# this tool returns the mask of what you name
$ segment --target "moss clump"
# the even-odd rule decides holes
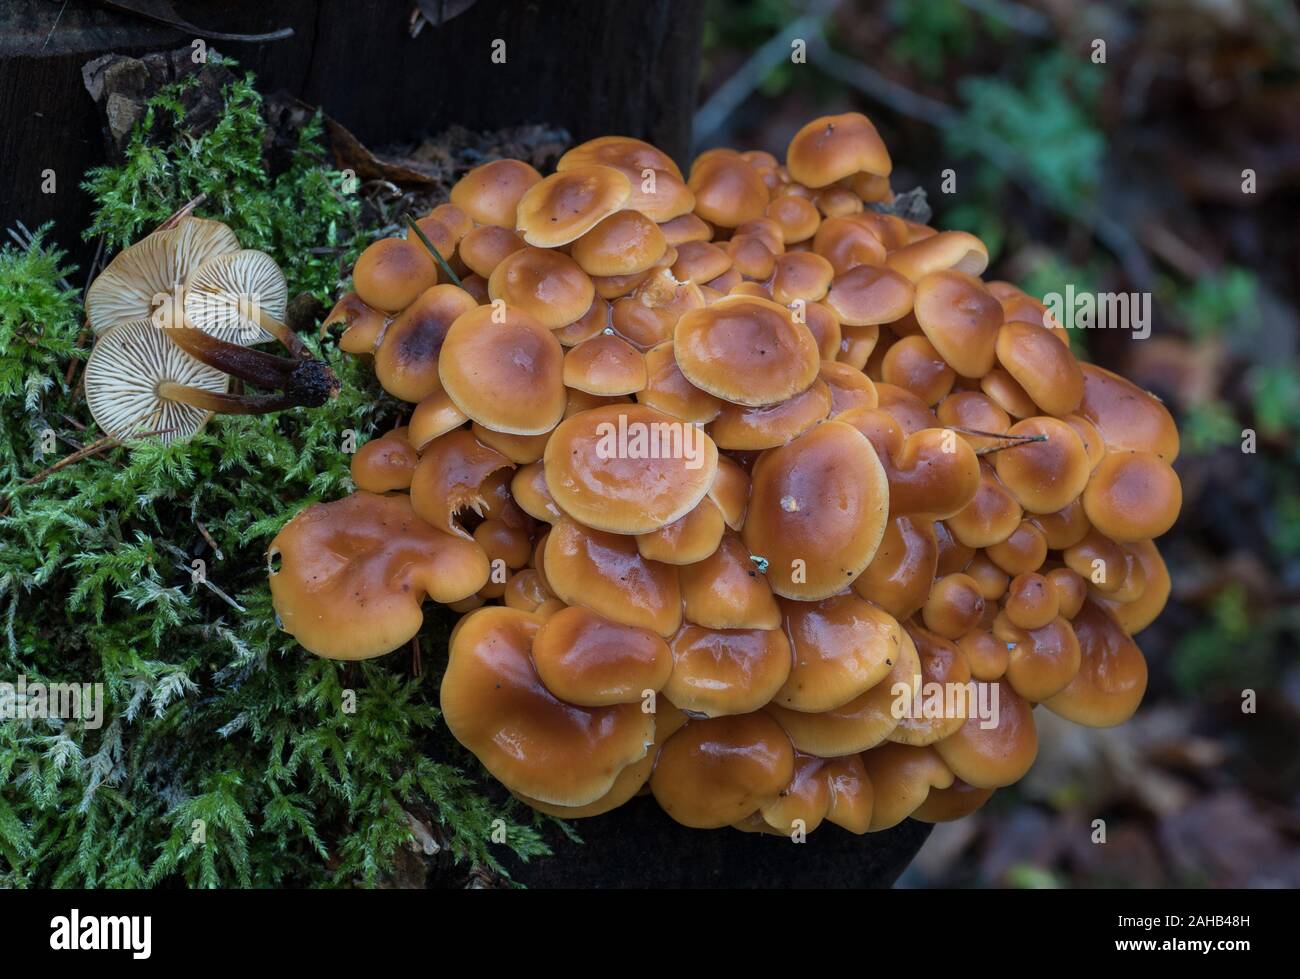
[[[412,678],[403,653],[365,664],[341,664],[313,658],[277,629],[265,583],[264,546],[300,507],[350,491],[348,447],[393,424],[397,412],[365,371],[327,342],[307,341],[342,380],[342,394],[324,407],[257,418],[223,417],[186,445],[110,449],[24,486],[19,483],[98,434],[74,385],[64,383],[69,362],[86,354],[76,348],[82,315],[73,271],[43,231],[29,249],[0,248],[0,468],[10,507],[0,522],[0,681],[104,683],[104,718],[98,729],[70,720],[0,719],[0,886],[134,886],[150,884],[316,886],[380,882],[411,835],[411,816],[425,823],[466,871],[496,868],[507,848],[525,859],[547,852],[530,816],[486,799],[457,765],[465,759],[438,723],[436,684],[445,623],[431,622],[422,639],[428,673]],[[209,196],[201,214],[227,219],[245,245],[265,249],[284,267],[292,292],[334,293],[340,262],[364,243],[357,204],[339,191],[339,175],[324,167],[318,120],[305,129],[289,169],[272,178],[262,157],[265,127],[250,78],[228,85],[223,117],[204,133],[187,132],[181,105],[184,81],[153,98],[121,166],[92,172],[85,185],[98,204],[90,233],[121,247],[201,191]],[[313,243],[336,249],[327,256],[307,254]]]

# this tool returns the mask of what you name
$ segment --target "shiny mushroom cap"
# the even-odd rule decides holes
[[[532,648],[532,660],[540,678],[550,692],[568,703],[590,707],[641,702],[647,693],[662,689],[672,671],[673,659],[667,643],[653,632],[616,623],[584,607],[568,607],[550,617],[536,635]]]
[[[529,315],[548,329],[558,329],[578,320],[591,309],[595,295],[594,285],[589,277],[572,258],[559,252],[535,247],[526,247],[508,255],[497,264],[488,280],[489,296]]]
[[[676,706],[692,715],[711,717],[748,713],[759,709],[772,700],[787,678],[791,668],[790,642],[781,630],[741,629],[716,630],[685,622],[670,642],[675,666],[663,692]]]
[[[996,358],[996,347],[1003,318],[1001,306],[976,277],[954,270],[940,270],[923,277],[916,285],[914,308],[916,321],[944,360],[960,375],[973,378],[980,377],[993,368]]]
[[[902,629],[892,616],[850,593],[814,602],[781,601],[785,629],[790,639],[794,660],[788,679],[773,699],[786,709],[815,713],[840,707],[864,693],[888,676],[901,655]]]
[[[771,630],[781,628],[782,615],[764,575],[759,572],[755,563],[735,532],[725,534],[714,552],[701,561],[682,567],[679,574],[685,617],[689,622],[711,629],[752,629]]]
[[[439,373],[439,358],[447,335],[453,323],[465,313],[478,307],[467,292],[453,285],[441,284],[426,289],[389,324],[375,350],[375,375],[386,391],[401,400],[416,404],[442,388]]]
[[[376,240],[364,250],[355,263],[353,270],[354,289],[363,302],[373,308],[394,314],[412,304],[426,289],[437,284],[439,274],[435,260],[421,242],[412,239],[393,237]]]
[[[735,228],[744,223],[762,217],[770,199],[770,193],[759,172],[737,153],[730,150],[712,150],[698,157],[692,165],[687,185],[695,197],[695,215],[719,228]]]
[[[605,219],[627,206],[632,193],[632,185],[624,173],[609,166],[590,165],[571,168],[548,176],[527,191],[519,201],[515,225],[529,245],[552,249],[576,241]]]
[[[489,162],[471,170],[454,185],[450,193],[451,203],[456,205],[478,224],[515,228],[517,207],[526,192],[541,181],[541,176],[533,167],[519,160],[503,159]]]
[[[792,179],[810,188],[821,188],[861,172],[887,177],[893,169],[888,152],[875,127],[868,118],[860,113],[851,112],[817,118],[802,127],[792,139],[787,149],[786,164]]]
[[[1136,542],[1161,536],[1170,529],[1177,518],[1182,502],[1181,482],[1173,468],[1153,452],[1119,451],[1107,455],[1088,479],[1082,498],[1085,513],[1093,526],[1106,536],[1120,543]]]
[[[1076,723],[1091,727],[1110,727],[1126,721],[1136,710],[1146,689],[1148,672],[1145,660],[1140,650],[1110,612],[1090,598],[1071,622],[1081,648],[1081,665],[1075,677],[1065,689],[1043,703],[1049,710]]]

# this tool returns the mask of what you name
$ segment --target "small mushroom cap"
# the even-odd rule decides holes
[[[380,339],[389,319],[387,315],[366,305],[355,292],[349,292],[340,298],[321,325],[323,332],[337,323],[344,323],[345,329],[339,340],[339,349],[348,353],[360,355],[372,354]]]
[[[664,255],[668,246],[657,224],[648,217],[636,210],[622,210],[604,219],[572,244],[571,255],[580,267],[591,276],[619,276],[636,274],[651,269]]]
[[[831,802],[831,791],[827,780],[823,775],[823,767],[828,764],[826,760],[796,752],[794,775],[775,800],[762,807],[760,815],[766,827],[780,834],[811,833],[826,819]]]
[[[840,707],[857,698],[883,680],[891,671],[901,655],[902,629],[892,616],[849,593],[814,602],[781,601],[785,627],[794,655],[794,661],[788,678],[773,700],[781,706],[793,710],[815,713]]]
[[[280,568],[270,575],[271,599],[284,629],[311,652],[327,658],[353,660],[380,656],[406,643],[417,633],[424,621],[421,606],[426,595],[440,603],[457,602],[475,594],[488,581],[488,560],[479,545],[439,532],[416,516],[406,495],[384,496],[360,491],[335,502],[311,504],[290,520],[271,542],[267,555],[280,557]]]
[[[672,636],[680,626],[682,611],[677,567],[644,559],[637,550],[635,538],[587,528],[568,518],[563,518],[554,524],[546,539],[544,551],[545,580],[549,588],[566,604],[586,606],[605,617],[629,626],[648,629],[664,637]]]
[[[1065,550],[1076,545],[1086,537],[1091,528],[1080,500],[1076,499],[1060,510],[1051,514],[1034,515],[1033,521],[1043,533],[1050,550]]]
[[[921,667],[915,645],[904,630],[898,659],[886,677],[861,695],[844,705],[818,714],[789,710],[774,701],[764,709],[778,721],[799,750],[823,757],[843,756],[870,749],[884,742],[898,726],[897,705],[901,697],[908,697],[921,682]]]
[[[932,789],[945,789],[953,786],[954,776],[933,747],[915,747],[901,744],[887,743],[862,754],[861,759],[873,789],[873,810],[869,832],[876,832],[893,827],[916,812],[925,802]]]
[[[632,186],[626,175],[610,166],[591,165],[571,168],[548,176],[527,191],[519,201],[516,219],[516,227],[529,245],[545,248],[553,248],[576,241],[606,218],[627,206],[632,193]]]
[[[942,577],[935,581],[922,611],[922,618],[927,629],[949,640],[956,640],[976,626],[984,614],[985,600],[977,582],[966,573],[954,573]]]
[[[964,818],[981,808],[993,794],[995,790],[990,788],[980,789],[969,785],[959,779],[954,779],[953,785],[945,789],[931,788],[925,802],[912,813],[912,818],[924,822],[932,823],[953,821]]]
[[[540,575],[535,569],[526,568],[509,577],[503,598],[507,607],[533,612],[544,603],[556,598],[543,583]]]
[[[646,359],[643,354],[625,340],[611,333],[602,332],[572,347],[564,356],[563,378],[565,386],[600,396],[613,396],[637,393],[645,388],[648,382]]]
[[[467,233],[459,243],[457,253],[462,262],[474,273],[488,279],[497,266],[508,256],[526,247],[525,241],[512,229],[495,225],[480,225]]]
[[[716,551],[726,529],[722,513],[706,495],[695,508],[679,519],[647,534],[637,535],[638,551],[647,559],[680,566],[687,566],[706,559]]]
[[[671,339],[650,348],[643,357],[648,377],[644,388],[637,392],[637,401],[684,421],[699,424],[706,424],[716,418],[724,403],[718,398],[696,387],[688,381],[678,366]]]
[[[1089,483],[1090,466],[1086,449],[1073,428],[1064,422],[1053,418],[1041,416],[1016,422],[1007,432],[1012,436],[1045,436],[1045,440],[1011,445],[995,453],[995,464],[998,477],[1026,511],[1037,514],[1054,513],[1065,507],[1082,492]]]
[[[584,607],[568,607],[550,617],[537,634],[532,644],[532,660],[540,678],[550,692],[560,699],[579,706],[596,707],[622,703],[640,703],[646,691],[662,690],[673,668],[673,659],[667,643],[653,632],[616,623]]]
[[[1045,535],[1031,521],[1022,521],[1018,528],[1006,539],[986,549],[985,555],[992,564],[1008,575],[1018,575],[1028,573],[1042,566],[1049,550]]]
[[[388,325],[375,351],[375,374],[384,389],[401,400],[416,404],[442,388],[439,373],[439,360],[442,348],[452,324],[463,314],[478,307],[472,297],[462,289],[448,283],[427,288]]]
[[[730,269],[733,263],[731,255],[722,247],[709,241],[689,241],[677,246],[677,257],[671,268],[672,275],[678,280],[685,282],[703,283],[713,281]]]
[[[186,440],[205,426],[212,412],[181,402],[160,397],[157,387],[165,381],[222,394],[228,391],[230,376],[197,360],[176,346],[151,319],[115,323],[100,335],[93,347],[84,372],[85,399],[96,423],[107,436],[124,441],[151,433],[163,444]]]
[[[702,430],[642,404],[616,404],[577,413],[561,423],[552,435],[544,455],[547,486],[561,509],[589,527],[620,534],[646,534],[684,517],[705,497],[717,470],[717,447]]]
[[[256,318],[258,311],[283,321],[288,300],[287,284],[282,271],[269,255],[252,248],[214,255],[197,268],[186,282],[184,301],[186,317],[197,327],[230,342],[247,346],[271,341],[273,336],[261,327]]]
[[[1103,596],[1097,598],[1098,603],[1110,611],[1123,629],[1131,635],[1135,635],[1153,622],[1163,609],[1171,593],[1171,579],[1167,568],[1155,544],[1150,541],[1139,541],[1127,545],[1126,550],[1138,561],[1146,584],[1140,596],[1135,601],[1125,602],[1112,601]],[[1077,576],[1065,569],[1057,569],[1081,581]]]
[[[525,193],[542,180],[541,175],[532,167],[520,160],[502,159],[489,162],[470,171],[453,186],[450,193],[451,202],[459,207],[478,224],[515,228],[517,209]]]
[[[586,708],[559,701],[547,690],[532,665],[530,651],[543,623],[535,614],[493,606],[473,612],[458,624],[451,638],[448,665],[441,684],[441,708],[449,730],[496,778],[512,790],[554,805],[581,806],[595,801],[611,789],[620,771],[644,757],[654,737],[654,715],[642,711],[639,703]]]
[[[981,681],[992,681],[1000,679],[1005,675],[1009,660],[1009,650],[1007,644],[991,631],[983,629],[977,629],[968,633],[956,642],[958,647],[969,665],[973,679]]]
[[[743,525],[747,511],[750,488],[749,473],[729,457],[719,456],[718,472],[707,495],[718,505],[728,526],[732,529],[739,531]]]
[[[649,784],[656,800],[667,814],[681,824],[697,828],[720,828],[739,821],[773,800],[789,782],[794,772],[794,749],[778,724],[762,713],[755,713],[691,721],[674,734],[662,747]]]
[[[854,408],[875,408],[878,403],[878,397],[873,382],[858,370],[846,364],[824,359],[819,369],[819,378],[828,385],[831,395],[831,419]]]
[[[948,694],[971,681],[971,674],[965,658],[955,644],[939,635],[914,625],[909,625],[906,630],[915,645],[921,665],[921,683],[911,691],[911,704],[900,701],[895,707],[901,708],[897,726],[889,735],[889,740],[912,745],[930,745],[953,734],[966,720],[970,704],[960,701],[950,705]],[[938,712],[934,708],[936,704],[931,695],[934,690],[943,691],[944,696]]]
[[[988,252],[984,244],[975,236],[963,231],[945,231],[913,242],[890,252],[886,260],[887,267],[916,283],[933,272],[950,269],[974,276],[980,276],[988,266]]]
[[[888,348],[882,361],[881,376],[884,382],[910,392],[926,405],[937,405],[951,391],[957,375],[924,335],[904,336]]]
[[[679,248],[682,244],[692,241],[710,241],[714,233],[707,223],[693,213],[682,215],[660,224],[660,228],[669,246],[675,246]]]
[[[794,322],[788,309],[771,301],[742,296],[723,299],[711,306],[686,312],[678,321],[674,335],[674,351],[680,369],[691,384],[727,401],[750,406],[773,405],[809,388],[816,380],[820,358],[816,342],[805,326]]]
[[[754,466],[749,512],[742,532],[746,548],[769,561],[768,580],[774,592],[789,599],[814,600],[830,597],[846,588],[869,564],[881,540],[888,517],[889,493],[885,472],[870,442],[853,427],[832,420],[816,427],[785,446],[766,452]]]
[[[835,276],[834,269],[827,260],[811,251],[799,252],[789,252],[776,257],[768,284],[772,293],[772,299],[780,305],[791,306],[800,299],[806,303],[817,302],[825,298]]]
[[[1040,410],[1021,385],[1005,370],[996,367],[980,378],[980,390],[1013,418],[1021,419],[1041,414]]]
[[[458,522],[459,515],[467,509],[482,513],[488,504],[485,489],[486,480],[494,473],[512,468],[512,463],[497,451],[478,442],[468,430],[458,429],[447,433],[425,446],[410,485],[412,507],[420,517],[439,530],[469,539],[470,535]]]
[[[991,466],[982,465],[979,488],[970,503],[959,512],[946,520],[947,526],[963,545],[973,548],[987,548],[1006,540],[1018,529],[1022,521],[1023,511],[1016,499],[997,477]]]
[[[405,438],[390,433],[379,438],[373,439],[361,446],[353,456],[350,469],[352,480],[358,489],[376,493],[407,489],[410,485],[419,457],[414,446]]]
[[[936,413],[941,424],[954,429],[976,451],[992,449],[1004,444],[1006,440],[972,434],[972,430],[990,433],[994,436],[1006,433],[1011,424],[1010,416],[999,406],[981,392],[970,390],[955,390],[939,404]]]
[[[1159,537],[1170,529],[1178,516],[1182,501],[1181,483],[1173,468],[1151,452],[1119,451],[1108,454],[1093,472],[1083,491],[1082,502],[1089,521],[1102,534],[1120,543],[1135,542]]]
[[[763,281],[771,276],[776,265],[776,256],[758,235],[736,233],[726,242],[725,249],[732,259],[732,268],[741,274],[744,279]]]
[[[1172,465],[1179,453],[1179,433],[1169,412],[1155,397],[1118,375],[1090,364],[1081,364],[1080,368],[1084,379],[1084,394],[1077,412],[1094,425],[1110,451],[1127,450],[1153,453]]]
[[[512,495],[521,509],[534,519],[553,524],[563,517],[562,512],[551,497],[545,479],[544,466],[540,461],[522,466],[513,476],[510,487]]]
[[[1005,611],[1010,622],[1019,629],[1030,630],[1043,628],[1060,614],[1060,595],[1050,580],[1044,575],[1034,572],[1018,574],[1008,585]]]
[[[1033,629],[1020,629],[1013,626],[1014,648],[1010,649],[1006,679],[1017,694],[1032,703],[1043,702],[1061,691],[1073,680],[1081,665],[1081,649],[1074,630],[1066,620],[1058,616],[1044,626]]]
[[[889,269],[862,265],[837,275],[831,282],[825,303],[845,326],[869,326],[895,322],[912,310],[914,299],[914,287],[905,277]]]
[[[376,240],[361,253],[353,269],[354,289],[363,302],[375,309],[395,313],[406,308],[424,291],[438,283],[438,269],[434,259],[419,240],[393,237]]]
[[[721,449],[747,451],[766,449],[786,444],[829,417],[834,402],[830,388],[820,377],[811,386],[783,401],[772,405],[753,407],[724,402],[718,415],[708,426],[709,435]]]
[[[663,692],[675,705],[691,714],[710,717],[750,713],[769,703],[785,681],[791,669],[790,642],[780,629],[767,630],[751,629],[715,630],[685,622],[670,642],[674,666]]]
[[[448,330],[439,359],[439,378],[452,400],[467,417],[487,428],[513,435],[540,435],[554,428],[563,416],[566,404],[563,376],[563,349],[548,329],[525,312],[510,307],[477,306],[460,316]]]
[[[791,244],[808,240],[817,233],[821,223],[821,216],[815,206],[809,200],[793,195],[782,195],[773,199],[766,208],[765,215],[775,221],[780,229],[783,244]]]
[[[542,458],[550,433],[533,436],[515,435],[493,431],[475,423],[471,427],[474,435],[480,442],[500,452],[516,465],[526,465],[536,462]],[[414,425],[414,414],[411,421]]]
[[[885,145],[871,121],[862,113],[851,112],[838,115],[825,116],[814,119],[799,130],[788,145],[786,164],[792,180],[811,188],[821,188],[861,172],[887,177],[892,172],[892,163]]]
[[[851,366],[859,370],[864,370],[877,346],[880,336],[880,329],[879,325],[857,326],[845,324],[840,327],[841,338],[840,349],[836,357],[837,361]]]
[[[729,150],[715,150],[703,154],[694,161],[688,180],[688,187],[695,196],[695,214],[716,227],[735,228],[744,223],[762,217],[770,199],[769,191],[760,174],[738,154]]]
[[[469,419],[454,404],[445,390],[440,389],[420,401],[414,410],[409,421],[408,441],[418,450],[422,450],[435,439],[463,425]]]
[[[996,359],[996,347],[1003,318],[1001,305],[974,276],[953,270],[941,270],[928,275],[917,282],[914,303],[915,318],[928,339],[943,358],[959,374],[965,377],[981,377],[993,367]]]
[[[900,621],[911,617],[924,605],[937,572],[938,548],[932,520],[905,515],[892,515],[887,525],[879,546],[870,564],[854,581],[853,588],[859,595],[883,609]]]
[[[1147,666],[1141,651],[1110,613],[1094,600],[1088,598],[1072,622],[1081,650],[1081,666],[1071,683],[1058,694],[1043,703],[1048,709],[1070,721],[1090,727],[1110,727],[1124,722],[1137,710],[1147,685]]]
[[[116,324],[148,319],[153,311],[157,297],[173,295],[178,287],[184,285],[194,271],[210,258],[238,250],[240,246],[233,232],[221,222],[188,216],[172,228],[154,232],[117,254],[86,291],[86,319],[97,337]]]
[[[1079,365],[1067,347],[1057,341],[1051,332],[1039,326],[1015,322],[1003,324],[998,334],[996,345],[997,358],[1000,364],[1024,390],[1028,396],[1048,414],[1060,416],[1068,415],[1078,409],[1083,395],[1083,376]]]
[[[998,686],[996,724],[977,717],[968,718],[958,731],[934,746],[935,751],[956,777],[975,788],[992,789],[1013,784],[1027,774],[1037,755],[1038,742],[1031,704],[1020,697],[1006,681],[996,681]],[[988,694],[988,702],[992,704],[992,695]]]
[[[836,275],[840,276],[859,266],[883,266],[886,259],[886,248],[869,223],[852,217],[832,217],[824,220],[817,229],[813,242],[813,250],[830,262]],[[801,199],[786,197],[777,200]]]
[[[559,252],[533,247],[527,247],[512,253],[501,260],[491,274],[488,284],[489,294],[493,300],[500,300],[532,317],[548,329],[557,329],[577,321],[589,311],[595,298],[595,290],[590,278],[570,257]]]
[[[781,628],[781,613],[764,576],[760,572],[736,533],[726,533],[712,554],[700,561],[681,567],[679,574],[685,617],[689,622],[711,629],[752,629],[769,630]]]

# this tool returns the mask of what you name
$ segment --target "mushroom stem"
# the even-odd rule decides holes
[[[321,361],[314,359],[289,359],[232,344],[196,328],[187,322],[182,326],[168,329],[168,336],[176,345],[202,363],[256,386],[282,391],[283,397],[256,397],[230,402],[266,406],[252,409],[253,413],[297,406],[317,407],[336,394],[339,384],[332,371]],[[212,408],[216,411],[240,411],[240,408]]]
[[[407,214],[407,222],[410,228],[416,235],[424,246],[433,256],[442,270],[455,286],[463,288],[461,281],[438,250],[419,227],[415,220]]]
[[[211,412],[225,414],[264,414],[298,406],[304,403],[290,394],[260,395],[236,395],[219,393],[173,382],[161,382],[157,388],[158,395],[164,399],[181,402]]]
[[[257,317],[257,321],[261,327],[276,338],[295,359],[310,359],[311,355],[298,335],[284,323],[262,310]]]

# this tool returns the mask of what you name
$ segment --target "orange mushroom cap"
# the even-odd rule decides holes
[[[873,810],[869,832],[876,832],[893,827],[920,809],[933,789],[948,789],[954,784],[954,776],[933,747],[915,747],[901,744],[887,743],[861,754],[862,764],[873,787]]]
[[[1176,520],[1182,503],[1181,482],[1171,466],[1154,453],[1134,451],[1109,453],[1092,473],[1083,491],[1082,503],[1089,521],[1098,530],[1113,540],[1123,543],[1152,539],[1166,533]]]
[[[647,559],[680,566],[687,566],[706,559],[717,550],[726,528],[722,514],[718,507],[706,496],[686,515],[654,531],[636,536],[638,551]]]
[[[497,264],[488,281],[489,294],[493,300],[501,300],[511,308],[524,312],[548,329],[558,329],[578,320],[588,313],[595,298],[595,290],[591,280],[572,258],[559,252],[535,247],[525,247],[506,256]]]
[[[572,704],[589,707],[642,702],[647,691],[656,692],[663,688],[673,668],[673,657],[665,640],[653,632],[616,623],[584,607],[574,605],[550,617],[537,633],[532,645],[532,659],[538,675],[549,691],[558,698]]]
[[[825,303],[845,326],[871,326],[896,321],[912,310],[914,299],[914,286],[904,277],[890,269],[861,265],[839,274],[831,282]]]
[[[1039,326],[1015,322],[1003,324],[998,333],[996,345],[997,359],[1002,366],[1024,390],[1028,396],[1048,414],[1062,416],[1077,411],[1083,395],[1083,376],[1079,366],[1069,349],[1056,340],[1051,332]]]
[[[1021,779],[1029,770],[1037,756],[1038,742],[1032,706],[1018,695],[1006,681],[996,681],[998,689],[996,719],[975,717],[968,718],[955,733],[934,745],[934,750],[953,774],[967,784],[976,788],[991,789],[1013,784]],[[987,702],[994,703],[990,694]]]
[[[815,602],[781,601],[785,627],[794,655],[794,662],[788,678],[773,700],[783,708],[815,713],[840,707],[858,697],[886,678],[901,655],[902,629],[891,615],[848,593]]]
[[[627,206],[632,193],[632,184],[621,170],[601,165],[578,166],[552,174],[529,188],[519,200],[515,225],[529,245],[545,248],[553,248],[576,241],[606,218]]]
[[[996,356],[996,346],[1003,319],[1001,306],[976,277],[954,270],[939,270],[917,281],[914,304],[916,321],[944,360],[964,377],[981,377],[993,367]]]
[[[412,444],[405,438],[390,433],[384,436],[368,441],[357,450],[353,457],[350,469],[353,482],[360,490],[379,493],[409,488],[419,456]]]
[[[643,272],[654,266],[664,255],[668,246],[658,225],[648,217],[636,210],[623,210],[606,217],[572,244],[571,256],[583,270],[592,276],[624,276]]]
[[[520,160],[502,159],[489,162],[471,170],[452,187],[450,194],[451,203],[457,205],[477,223],[514,229],[517,207],[526,192],[541,181],[541,175],[532,167]]]
[[[675,666],[663,692],[675,705],[691,714],[709,717],[750,713],[770,702],[791,672],[791,653],[789,641],[781,630],[739,629],[716,630],[685,622],[670,642]]]
[[[384,389],[401,400],[416,404],[442,388],[439,373],[439,360],[442,348],[451,326],[462,314],[478,308],[472,297],[460,288],[448,283],[427,288],[387,326],[375,351],[375,374]]]
[[[481,514],[488,504],[483,485],[493,473],[514,467],[512,463],[497,451],[478,442],[469,430],[459,429],[447,433],[425,446],[419,463],[415,469],[410,486],[412,507],[420,517],[443,532],[470,539],[470,535],[458,522],[459,513],[469,508]]]
[[[1180,445],[1178,431],[1167,409],[1155,397],[1118,375],[1092,364],[1081,364],[1084,383],[1083,397],[1077,412],[1094,425],[1110,450],[1150,452],[1172,465],[1178,455]]]
[[[786,164],[792,179],[810,188],[824,187],[861,172],[887,177],[892,172],[892,164],[887,149],[871,121],[862,113],[851,112],[820,117],[802,127],[792,139],[787,149]]]
[[[688,180],[688,186],[695,196],[695,214],[716,227],[734,228],[748,221],[762,217],[770,199],[769,191],[760,174],[738,154],[729,150],[715,150],[701,155],[694,161]]]
[[[361,300],[372,308],[388,312],[395,312],[406,308],[426,289],[438,282],[438,270],[433,258],[420,242],[401,238],[385,238],[374,242],[366,248],[358,258],[353,269],[354,288]]]
[[[1119,724],[1131,717],[1140,703],[1147,684],[1147,666],[1140,650],[1111,614],[1090,598],[1071,622],[1081,650],[1081,665],[1075,677],[1065,689],[1043,703],[1048,709],[1070,721],[1090,727],[1107,727]]]

